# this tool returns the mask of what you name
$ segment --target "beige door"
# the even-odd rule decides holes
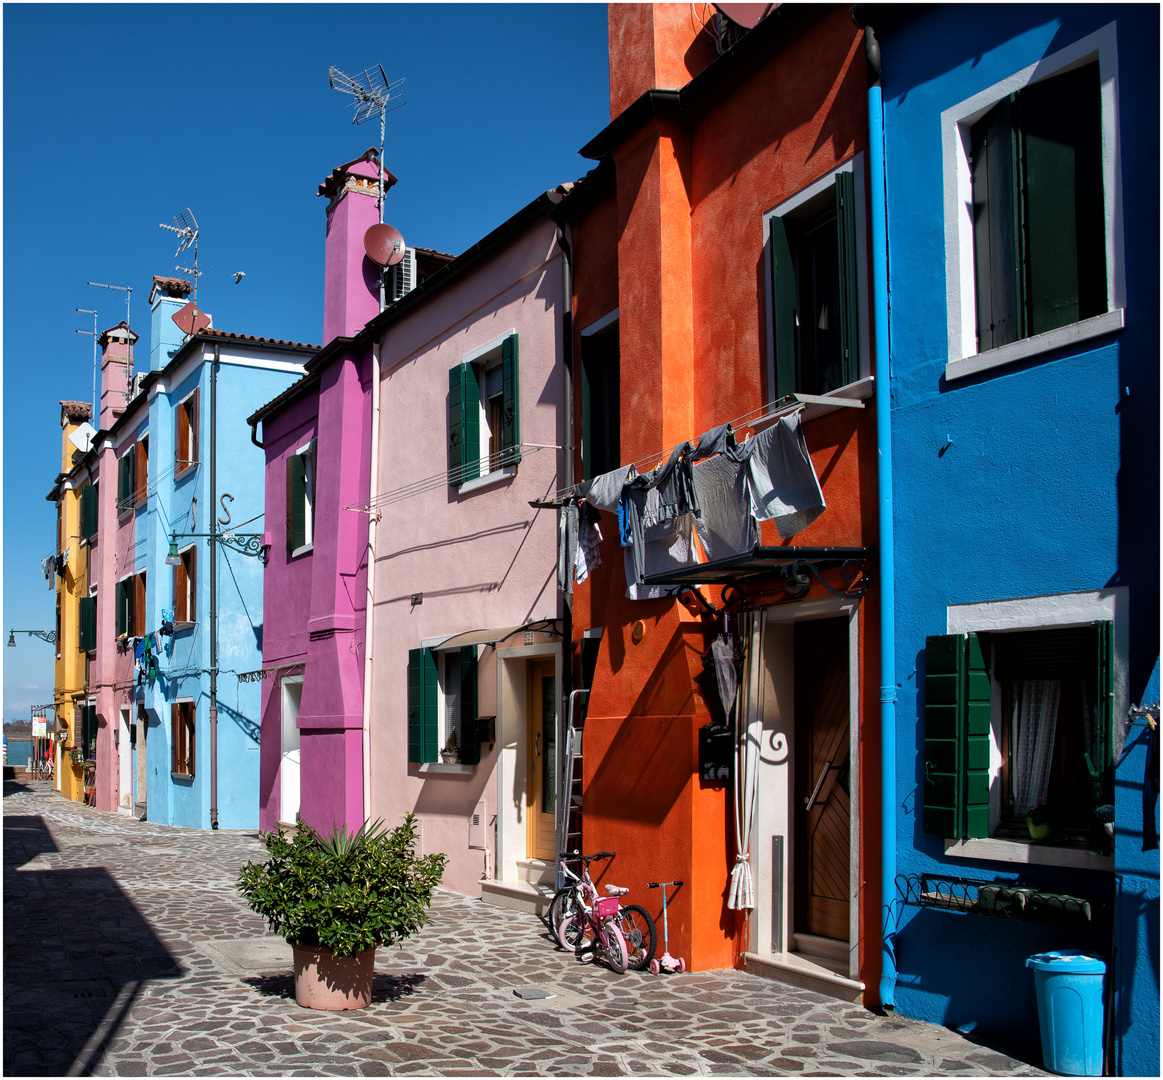
[[[553,662],[532,662],[529,666],[530,680],[527,737],[528,816],[527,851],[529,857],[551,861],[556,860],[555,839],[556,788],[555,780],[556,736],[555,680]]]

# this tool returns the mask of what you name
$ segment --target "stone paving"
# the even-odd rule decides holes
[[[898,1017],[881,1017],[849,1004],[733,970],[656,977],[632,971],[621,977],[555,949],[540,919],[446,892],[438,892],[426,929],[402,946],[378,952],[372,1006],[354,1012],[322,1014],[294,1004],[289,945],[270,934],[233,889],[239,867],[263,852],[255,832],[203,832],[144,823],[63,800],[46,782],[4,783],[4,1075],[502,1075],[1046,1075],[1031,1065],[975,1044],[944,1028]],[[516,992],[533,988],[554,996],[524,1001]]]

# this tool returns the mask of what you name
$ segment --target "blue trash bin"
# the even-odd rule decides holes
[[[1076,1076],[1101,1076],[1103,1064],[1104,987],[1107,966],[1106,959],[1091,953],[1063,950],[1037,954],[1026,959],[1026,967],[1033,968],[1044,1063],[1044,1067],[1058,1074]]]

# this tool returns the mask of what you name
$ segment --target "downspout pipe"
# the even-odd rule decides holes
[[[863,28],[870,83],[868,98],[874,329],[877,386],[876,403],[880,600],[881,831],[882,852],[881,863],[882,961],[879,999],[883,1011],[894,1010],[897,975],[895,952],[896,921],[899,909],[896,893],[896,744],[895,605],[891,422],[889,306],[886,186],[884,151],[884,123],[880,49],[871,25]]]
[[[379,456],[380,406],[381,339],[372,345],[369,496],[364,644],[365,651],[362,705],[362,793],[363,818],[365,823],[371,820],[371,781],[370,758],[371,736],[371,686],[373,666],[373,635],[377,529],[381,513],[371,504],[377,493]]]
[[[210,497],[210,574],[209,579],[210,601],[210,707],[209,714],[210,736],[210,822],[212,831],[219,829],[217,795],[217,723],[218,621],[216,573],[218,551],[217,546],[218,525],[217,520],[216,462],[217,438],[217,376],[219,360],[219,344],[214,344],[210,376],[210,458],[209,475]]]

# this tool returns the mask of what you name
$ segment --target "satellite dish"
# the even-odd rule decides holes
[[[209,326],[211,321],[210,316],[201,311],[192,300],[172,316],[173,322],[188,336],[199,332]]]
[[[81,452],[86,453],[90,450],[93,438],[96,432],[90,423],[84,422],[74,431],[69,433],[68,437],[71,443]]]
[[[383,267],[393,266],[401,262],[405,254],[405,241],[400,232],[391,225],[381,223],[373,225],[365,232],[364,239],[365,250],[370,260]]]
[[[715,5],[719,12],[735,24],[747,30],[754,28],[763,18],[780,5],[776,3],[730,3]]]

